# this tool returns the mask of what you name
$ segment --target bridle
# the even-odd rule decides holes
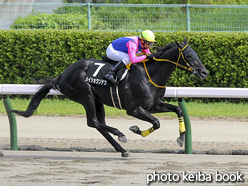
[[[177,62],[172,61],[167,59],[158,59],[154,57],[153,56],[153,60],[158,61],[163,61],[172,63],[176,65],[176,67],[179,67],[189,71],[193,71],[193,70],[185,59],[185,58],[183,54],[183,50],[184,50],[190,45],[186,44],[188,45],[185,45],[182,49],[178,47],[179,52],[179,56],[178,57]],[[149,60],[147,59],[142,61],[147,75],[149,80],[149,82],[151,82],[155,87],[162,88],[166,88],[166,86],[161,86],[156,84],[152,81],[146,66],[145,62]],[[179,62],[182,55],[182,58],[186,64],[188,66],[186,66],[179,64]]]

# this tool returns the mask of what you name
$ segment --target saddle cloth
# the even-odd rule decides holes
[[[91,84],[95,85],[112,87],[115,86],[104,77],[111,69],[116,63],[117,62],[113,63],[110,61],[108,61],[112,63],[108,63],[99,60],[91,64],[85,78],[85,81]],[[117,73],[117,81],[118,83],[126,77],[128,71],[129,70],[125,68],[121,68]]]

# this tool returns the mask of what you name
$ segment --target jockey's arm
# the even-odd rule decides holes
[[[150,49],[149,51],[149,47],[148,49],[142,49],[142,52],[146,54],[151,54]]]
[[[130,59],[132,63],[137,63],[146,59],[146,56],[145,55],[137,56],[136,57],[136,52],[137,48],[136,43],[132,42],[134,41],[129,41],[126,46],[127,46],[128,50],[128,54]]]

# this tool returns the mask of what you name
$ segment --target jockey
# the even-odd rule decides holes
[[[141,32],[140,36],[131,36],[119,38],[110,43],[106,51],[106,54],[109,59],[119,62],[105,75],[105,78],[112,82],[115,86],[117,82],[116,72],[117,74],[118,70],[127,65],[131,63],[137,63],[146,59],[151,59],[152,57],[149,48],[153,46],[153,44],[155,41],[155,36],[153,32],[149,30],[144,30],[146,31]],[[136,55],[140,50],[147,55],[136,56]]]

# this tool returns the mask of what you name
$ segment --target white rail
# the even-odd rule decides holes
[[[193,97],[218,98],[248,98],[248,88],[219,88],[199,87],[167,87],[166,90],[165,97]],[[7,95],[32,95],[36,93],[41,85],[25,84],[0,84],[0,94]],[[51,90],[49,94],[50,95],[62,95],[59,91]]]

